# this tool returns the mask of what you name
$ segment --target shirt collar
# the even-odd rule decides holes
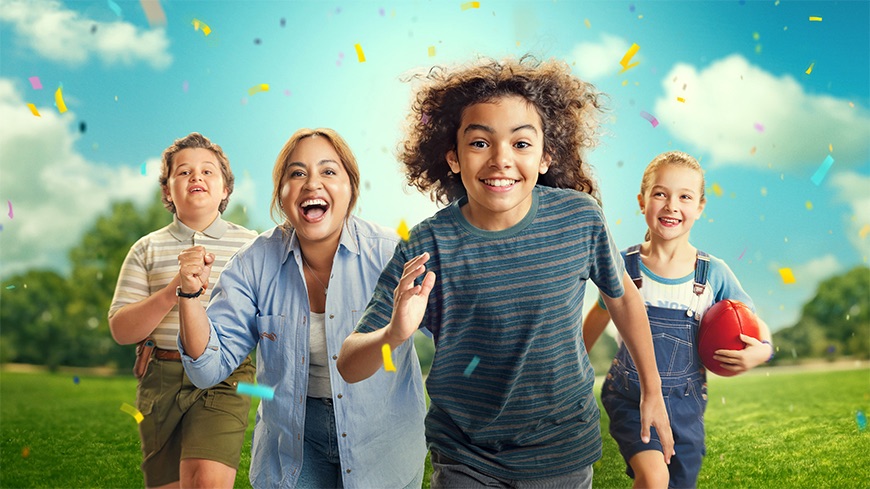
[[[354,217],[349,216],[346,220],[341,233],[339,244],[339,249],[343,247],[351,253],[360,254],[359,247],[356,237],[357,235],[356,230],[357,224]],[[301,254],[301,250],[295,229],[293,229],[289,239],[287,242],[287,252],[282,260],[282,264],[288,259],[291,253],[296,254]],[[286,234],[282,229],[282,233],[286,236]]]
[[[196,231],[186,225],[179,220],[177,214],[173,216],[173,222],[169,227],[169,233],[180,242],[191,240]],[[202,231],[202,234],[213,239],[221,239],[228,230],[228,224],[219,215],[207,228]]]

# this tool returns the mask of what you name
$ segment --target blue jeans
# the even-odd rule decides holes
[[[307,398],[305,424],[304,430],[303,463],[297,487],[317,489],[326,488],[343,488],[340,459],[338,449],[333,404],[331,399]]]
[[[591,489],[593,470],[591,465],[579,471],[564,475],[538,479],[522,480],[497,478],[482,473],[466,465],[459,463],[432,451],[430,452],[433,469],[431,480],[431,489],[483,488],[488,487],[509,489],[560,489],[564,488]]]

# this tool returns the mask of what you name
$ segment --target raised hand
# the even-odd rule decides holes
[[[426,272],[425,264],[430,257],[429,253],[424,253],[406,262],[402,275],[394,292],[394,301],[391,321],[387,328],[386,335],[396,344],[403,342],[417,330],[424,316],[429,296],[436,279],[434,272]],[[425,273],[424,279],[420,285],[415,285],[415,280]]]
[[[183,251],[178,255],[179,269],[179,273],[181,281],[181,290],[186,293],[194,293],[199,290],[208,287],[209,277],[213,263],[215,259],[215,255],[211,253],[207,253],[203,246],[194,246]]]

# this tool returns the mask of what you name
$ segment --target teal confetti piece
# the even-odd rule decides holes
[[[811,178],[811,180],[817,187],[822,181],[835,161],[829,154],[824,161],[816,171]]]
[[[469,364],[466,368],[464,372],[464,376],[469,377],[481,360],[480,359],[479,357],[475,355],[472,359]]]
[[[860,410],[858,410],[856,414],[856,422],[860,431],[864,431],[866,429],[867,425],[867,420],[866,416],[864,412]]]
[[[239,382],[237,388],[237,393],[247,395],[254,397],[259,397],[263,399],[270,400],[274,399],[274,388],[270,387]]]

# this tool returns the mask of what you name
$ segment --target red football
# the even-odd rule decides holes
[[[760,339],[758,319],[748,306],[740,302],[726,299],[716,303],[705,312],[700,325],[698,337],[698,349],[701,361],[708,370],[720,376],[733,376],[737,374],[721,367],[719,362],[713,359],[714,352],[721,349],[732,350],[741,350],[746,346],[740,339],[740,333]]]

